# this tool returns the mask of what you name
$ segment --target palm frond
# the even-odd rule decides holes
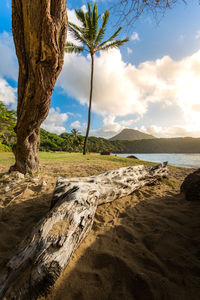
[[[92,8],[90,3],[89,2],[87,3],[88,9],[88,13],[90,17],[92,14]],[[94,7],[96,4],[97,3],[94,3]]]
[[[123,40],[117,40],[110,42],[109,43],[104,45],[103,47],[99,47],[98,51],[99,50],[108,50],[114,48],[118,48],[124,44],[125,43],[129,41],[129,38],[127,38]]]
[[[68,28],[69,30],[72,34],[75,39],[80,42],[84,44],[89,47],[89,45],[88,40],[83,36],[85,35],[80,33],[82,32],[80,32],[76,29],[76,25],[72,23],[70,23],[69,25],[68,23]]]
[[[98,46],[101,47],[103,46],[109,42],[113,41],[117,36],[121,30],[122,28],[123,27],[119,27],[115,33],[106,41],[105,41]]]
[[[91,30],[92,26],[92,9],[90,4],[88,2],[87,6],[88,4],[88,11],[86,13],[86,17],[88,24],[88,28],[90,28]]]
[[[93,41],[95,41],[98,29],[98,18],[99,20],[98,12],[98,8],[96,4],[96,1],[93,7],[92,15],[93,29]]]
[[[85,12],[80,8],[81,9],[76,9],[75,11],[77,19],[82,23],[85,28],[87,24],[86,23],[85,16]]]
[[[77,30],[80,34],[82,34],[84,30],[84,28],[77,25],[71,22],[67,22],[69,23],[67,24]]]
[[[102,23],[100,29],[98,31],[97,36],[95,42],[95,43],[97,46],[99,42],[101,42],[105,34],[106,26],[108,22],[110,14],[110,11],[106,10],[102,17],[103,21],[102,19]]]
[[[70,42],[67,42],[65,46],[65,52],[68,53],[81,53],[85,50],[86,50],[84,47],[80,46],[78,46]]]
[[[90,41],[90,45],[92,48],[92,46],[95,41],[98,29],[98,20],[99,18],[98,13],[98,9],[96,3],[97,2],[95,2],[92,9],[92,7],[88,2],[88,11],[85,13],[86,25],[84,28],[84,33],[83,33],[86,40]]]

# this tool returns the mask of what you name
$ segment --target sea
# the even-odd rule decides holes
[[[136,156],[137,158],[141,160],[155,162],[159,162],[157,163],[168,161],[168,164],[175,166],[189,168],[200,168],[200,153],[193,153],[195,154],[189,153],[184,154],[176,153],[147,153],[143,154],[139,153],[131,153],[127,154],[112,154],[114,155],[122,157],[126,157],[132,155]]]

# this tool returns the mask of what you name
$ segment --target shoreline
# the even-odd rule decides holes
[[[142,161],[150,161],[155,163],[159,163],[163,161],[168,161],[168,164],[176,167],[191,168],[200,168],[200,154],[198,153],[114,153],[111,155],[115,155],[119,157],[126,157],[130,155],[134,155],[135,156]]]

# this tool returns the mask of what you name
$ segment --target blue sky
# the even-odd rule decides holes
[[[187,5],[180,1],[173,9],[168,10],[158,25],[151,15],[144,15],[128,28],[124,27],[120,37],[130,36],[130,41],[118,50],[102,53],[95,57],[95,76],[93,106],[91,128],[91,135],[109,137],[117,133],[126,127],[141,130],[159,137],[191,136],[200,137],[200,124],[199,120],[200,108],[200,22],[200,6],[196,0]],[[48,117],[43,124],[43,128],[52,132],[61,133],[76,128],[84,135],[87,119],[90,69],[90,57],[66,54],[64,66],[56,85],[51,101],[51,109]],[[16,106],[17,64],[12,38],[11,23],[11,0],[6,0],[1,2],[0,19],[0,99],[7,105]],[[86,1],[68,0],[68,18],[73,22],[77,22],[74,9],[81,7],[87,3]],[[98,1],[99,13],[103,13],[110,5],[108,1]],[[108,36],[117,28],[113,25],[116,21],[111,12],[110,22],[108,26]]]

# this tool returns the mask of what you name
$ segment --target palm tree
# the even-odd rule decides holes
[[[89,103],[88,116],[88,123],[84,142],[83,153],[85,156],[87,143],[90,128],[91,112],[92,97],[93,91],[93,85],[94,63],[94,54],[99,51],[108,50],[112,48],[117,48],[119,47],[129,40],[129,38],[122,40],[115,40],[122,28],[121,26],[106,41],[102,41],[105,35],[106,30],[106,26],[108,22],[110,14],[109,10],[106,10],[102,17],[102,22],[99,27],[99,21],[100,15],[98,15],[98,10],[97,5],[98,4],[94,3],[93,8],[88,2],[88,11],[83,11],[83,9],[79,9],[75,10],[77,18],[81,22],[81,26],[79,26],[70,22],[68,23],[68,27],[70,31],[73,35],[76,40],[81,43],[81,46],[68,42],[66,44],[65,51],[68,53],[81,53],[85,51],[89,52],[91,56],[91,66],[90,89]]]
[[[71,133],[74,138],[78,138],[76,137],[80,134],[79,130],[74,128],[74,129],[71,130]]]

